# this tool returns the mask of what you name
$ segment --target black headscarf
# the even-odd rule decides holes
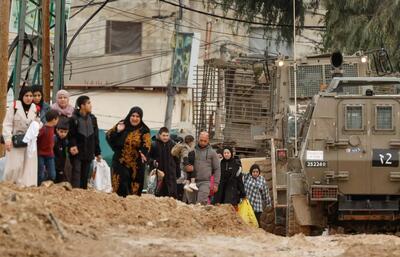
[[[24,95],[28,93],[29,92],[33,93],[32,87],[28,86],[25,86],[21,88],[20,91],[18,100],[20,101],[23,107],[25,113],[29,113],[28,112],[33,102],[32,100],[32,103],[28,105],[24,103],[23,99]]]
[[[141,127],[144,125],[143,120],[143,110],[139,107],[136,106],[132,108],[131,109],[128,114],[124,120],[124,123],[127,130],[133,130]],[[137,113],[138,114],[140,118],[140,122],[137,126],[133,126],[130,121],[130,117],[131,117],[133,113]]]
[[[36,92],[40,92],[42,97],[41,96],[41,100],[39,104],[40,107],[43,107],[44,98],[43,95],[43,90],[42,86],[38,85],[34,85],[33,87],[32,85],[32,93],[34,94]]]

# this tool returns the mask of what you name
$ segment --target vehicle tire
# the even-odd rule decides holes
[[[274,207],[270,206],[269,206],[267,207],[266,207],[261,215],[260,220],[260,227],[264,229],[266,231],[270,233],[278,235],[285,236],[285,230],[286,230],[284,226],[275,224],[275,211]],[[273,201],[272,186],[272,172],[271,163],[269,159],[267,159],[263,161],[258,161],[256,162],[260,167],[263,176],[265,177],[267,185],[269,190],[269,194],[271,198],[271,201]]]

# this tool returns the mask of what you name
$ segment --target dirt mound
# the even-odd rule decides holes
[[[170,198],[156,198],[152,196],[137,197],[131,196],[125,199],[113,194],[106,194],[93,191],[86,191],[78,189],[71,190],[59,185],[54,185],[48,188],[44,187],[23,189],[9,184],[0,184],[0,249],[7,249],[3,254],[0,250],[0,257],[6,255],[21,247],[29,250],[26,254],[45,255],[40,250],[42,244],[53,245],[68,240],[77,235],[94,239],[98,238],[102,231],[112,228],[136,227],[139,233],[145,233],[150,230],[154,233],[176,237],[184,237],[193,236],[203,233],[212,233],[228,235],[234,231],[237,235],[249,233],[253,229],[245,225],[230,206],[190,206]],[[17,256],[22,256],[24,252],[18,252]],[[55,252],[49,252],[54,256]]]
[[[107,194],[70,188],[59,185],[48,187],[22,189],[10,184],[0,184],[0,256],[91,256],[101,257],[118,256],[146,256],[150,257],[161,256],[260,256],[281,257],[285,256],[318,257],[335,256],[339,257],[374,256],[400,256],[400,238],[386,235],[360,235],[354,236],[342,235],[315,237],[307,237],[299,235],[289,238],[275,236],[245,225],[230,206],[189,206],[169,198],[155,198],[150,196],[121,198],[113,194]]]

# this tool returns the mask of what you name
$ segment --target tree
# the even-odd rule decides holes
[[[323,18],[323,24],[327,29],[322,32],[323,40],[323,49],[327,52],[334,50],[339,50],[347,54],[353,54],[358,51],[365,51],[385,48],[388,52],[394,67],[398,71],[400,71],[400,19],[397,17],[400,12],[400,1],[396,0],[296,0],[296,14],[300,29],[304,22],[305,10],[320,7],[326,10],[326,14]],[[237,18],[245,19],[251,21],[257,20],[256,16],[260,14],[266,23],[285,24],[292,24],[292,0],[208,0],[213,3],[221,5],[223,10],[226,12],[233,10]],[[281,36],[278,40],[292,40],[292,28],[287,26],[279,27],[279,31]],[[265,28],[267,32],[271,28],[267,26]]]
[[[265,26],[266,31],[273,29],[278,31],[278,40],[286,40],[290,41],[293,40],[293,7],[292,0],[208,0],[209,3],[219,6],[225,11],[225,13],[233,11],[233,15],[238,19],[242,19],[251,22],[262,22],[268,25]],[[297,23],[300,27],[304,25],[304,16],[306,8],[313,8],[318,6],[319,0],[296,0],[296,15]]]
[[[324,19],[326,26],[326,31],[323,36],[324,40],[324,46],[326,50],[338,49],[346,53],[351,54],[357,51],[362,50],[366,51],[375,49],[384,48],[388,51],[395,69],[399,71],[399,63],[400,51],[399,47],[400,39],[400,22],[398,15],[400,12],[400,1],[386,0],[323,0],[322,4],[327,11]]]

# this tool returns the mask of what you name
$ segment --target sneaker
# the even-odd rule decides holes
[[[184,190],[189,192],[193,192],[193,189],[189,186],[191,185],[187,184],[184,186]]]
[[[197,183],[190,183],[189,186],[189,188],[195,191],[198,191],[199,190],[196,184]]]

